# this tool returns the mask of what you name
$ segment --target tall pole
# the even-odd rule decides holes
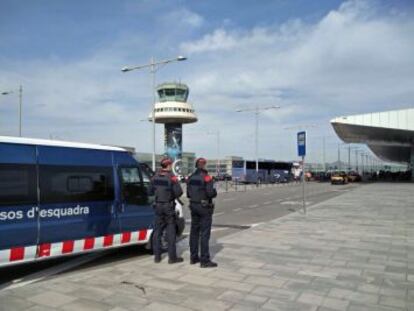
[[[304,214],[306,214],[306,207],[305,190],[305,180],[306,182],[305,175],[306,172],[305,167],[305,156],[302,156],[302,193],[303,203],[302,201],[303,206]]]
[[[155,83],[155,76],[156,72],[154,56],[151,59],[151,64],[152,84],[153,105],[152,106],[152,142],[153,146],[152,157],[152,168],[155,173],[156,170],[156,133],[155,112],[156,96]]]
[[[341,164],[340,149],[340,145],[338,142],[338,154],[337,158],[338,156],[337,162],[338,160],[338,170],[341,170]]]
[[[220,175],[220,164],[221,166],[220,161],[220,130],[217,130],[217,174]]]
[[[217,144],[217,155],[216,168],[217,176],[221,175],[220,174],[220,130],[217,130],[216,134]]]
[[[149,68],[152,76],[152,85],[153,101],[152,114],[151,114],[153,126],[152,134],[153,142],[152,166],[152,167],[155,172],[156,166],[156,140],[155,111],[156,98],[155,81],[155,76],[158,66],[167,64],[172,62],[179,61],[183,61],[187,59],[186,57],[182,56],[178,56],[177,58],[169,59],[156,62],[154,57],[152,57],[149,64],[128,67],[124,67],[120,70],[123,72],[127,72],[140,69]]]
[[[358,160],[358,150],[355,150],[355,154],[356,168],[356,172],[359,173]]]
[[[361,153],[361,160],[362,172],[362,176],[364,173],[364,168],[365,170],[364,165],[364,155],[365,154]]]
[[[348,170],[346,171],[350,172],[351,168],[351,146],[352,145],[348,144]]]
[[[22,85],[20,85],[19,90],[19,137],[22,137],[22,103],[23,89]]]
[[[258,143],[259,119],[259,108],[257,105],[255,115],[255,149],[256,167],[256,179],[258,179],[259,166],[258,165],[259,160],[258,157]]]
[[[259,105],[256,105],[256,107],[252,109],[241,109],[236,111],[239,112],[247,112],[247,111],[256,113],[255,114],[255,148],[256,168],[256,178],[258,183],[259,163],[259,158],[258,154],[259,144],[259,137],[258,139],[259,133],[259,115],[261,111],[273,109],[277,109],[281,108],[279,106],[259,107]]]
[[[326,145],[325,136],[322,137],[323,147],[323,167],[325,173],[326,171]]]

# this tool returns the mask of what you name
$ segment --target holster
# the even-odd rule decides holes
[[[152,204],[153,206],[154,209],[157,205],[169,205],[170,208],[174,209],[175,207],[175,199],[174,201],[166,202],[155,202]]]
[[[208,200],[201,200],[201,202],[200,202],[202,206],[202,207],[207,208],[214,208],[214,203]]]

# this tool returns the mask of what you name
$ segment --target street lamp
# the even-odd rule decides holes
[[[20,85],[18,90],[17,90],[19,98],[19,137],[23,136],[22,135],[22,103],[23,89],[22,85]],[[14,90],[10,90],[8,91],[4,91],[0,93],[2,95],[6,96],[12,94],[16,93],[15,92]]]
[[[259,114],[263,111],[275,109],[281,109],[279,108],[281,107],[277,106],[259,107],[258,104],[255,108],[241,109],[235,111],[238,112],[254,112],[255,114],[255,148],[256,168],[256,180],[258,177],[258,170],[259,172],[258,163],[258,140],[259,120]]]
[[[178,61],[184,61],[188,59],[183,56],[178,56],[178,57],[170,59],[158,61],[155,61],[154,57],[151,58],[150,63],[142,65],[128,67],[124,67],[120,70],[123,72],[127,72],[135,70],[139,70],[149,68],[152,76],[152,82],[153,104],[152,111],[151,116],[152,116],[151,120],[153,125],[152,134],[153,146],[152,163],[152,167],[155,172],[156,168],[156,141],[155,128],[156,130],[155,123],[155,108],[156,100],[155,79],[155,75],[158,69],[167,64]]]
[[[340,162],[340,149],[341,147],[345,147],[348,151],[348,168],[345,170],[349,173],[352,169],[351,160],[351,151],[354,150],[357,152],[358,148],[358,147],[351,146],[351,143],[339,143],[338,146],[338,162]],[[341,169],[340,167],[339,169]]]
[[[355,146],[351,146],[351,143],[349,143],[348,145],[347,143],[348,151],[348,171],[349,173],[352,169],[351,160],[351,151],[354,150],[357,152],[358,149],[359,151],[359,147]]]
[[[216,137],[216,142],[217,146],[216,147],[217,154],[216,167],[216,172],[218,177],[220,174],[221,165],[220,160],[220,130],[215,130],[217,131],[210,131],[206,133],[209,135],[215,135]]]

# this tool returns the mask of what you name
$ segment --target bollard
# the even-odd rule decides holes
[[[225,191],[228,192],[228,181],[226,178],[225,185]]]

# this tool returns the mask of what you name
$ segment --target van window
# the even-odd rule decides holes
[[[91,177],[86,175],[87,176],[70,176],[68,179],[68,191],[72,193],[78,193],[89,192],[93,191],[94,185],[93,181]]]
[[[143,185],[141,182],[141,180],[138,167],[125,167],[120,169],[120,175],[122,186],[122,197],[125,203],[132,204],[141,204],[144,197],[145,197],[145,193]]]
[[[111,167],[85,167],[63,166],[40,166],[40,183],[41,203],[83,202],[92,201],[110,201],[114,199],[113,175]]]
[[[37,204],[37,200],[36,169],[34,165],[0,164],[0,206],[11,205]]]
[[[149,185],[151,181],[151,177],[148,171],[146,171],[142,169],[141,171],[144,185]]]

